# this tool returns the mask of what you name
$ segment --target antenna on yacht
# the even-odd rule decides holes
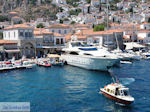
[[[108,71],[112,77],[113,82],[115,83],[115,82],[119,83],[119,80],[116,76],[116,74],[115,76],[112,70],[113,69],[108,69]]]
[[[119,45],[118,38],[117,40],[116,31],[115,33],[115,37],[117,45],[117,50],[119,51],[120,50]]]

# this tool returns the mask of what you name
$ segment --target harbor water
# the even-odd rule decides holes
[[[78,112],[119,112],[150,112],[150,60],[144,60],[140,61],[136,61],[132,64],[125,64],[121,65],[121,68],[114,68],[113,71],[123,84],[130,88],[130,94],[135,98],[135,102],[131,105],[127,106],[119,104],[107,98],[99,93],[99,88],[112,82],[112,76],[108,73],[96,71],[91,71],[67,65],[60,67],[52,66],[51,68],[37,67],[32,69],[16,70],[4,72],[0,72],[0,102],[30,102],[31,108],[31,112]]]

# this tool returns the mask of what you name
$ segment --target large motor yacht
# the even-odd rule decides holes
[[[88,46],[82,43],[82,42],[77,41],[73,41],[68,43],[68,47],[63,49],[63,50],[65,53],[61,55],[62,59],[64,59],[67,64],[83,68],[93,70],[107,71],[109,68],[119,63],[120,63],[120,58],[115,55],[111,54],[111,53],[104,49],[97,49],[96,47]]]

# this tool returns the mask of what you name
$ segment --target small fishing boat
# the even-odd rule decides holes
[[[128,88],[124,86],[118,82],[119,83],[113,83],[106,86],[103,87],[105,88],[100,88],[100,92],[109,98],[123,104],[130,104],[134,102],[134,98],[131,96],[130,96],[129,92],[129,88]]]
[[[23,66],[23,62],[19,60],[14,62],[13,61],[13,65],[14,65],[16,69],[25,69],[27,67]]]
[[[23,61],[22,67],[23,66],[26,68],[32,68],[33,66],[33,64],[29,61]]]
[[[51,67],[51,65],[48,61],[44,60],[39,60],[38,62],[37,60],[37,65],[40,66],[47,67]]]
[[[51,64],[55,66],[63,66],[64,65],[64,61],[62,60],[60,55],[54,54],[48,54],[48,56],[47,56],[49,59]]]
[[[11,62],[1,62],[0,65],[0,71],[4,71],[11,70],[15,69],[15,68]]]

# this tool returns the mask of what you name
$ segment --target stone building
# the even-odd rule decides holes
[[[25,24],[17,24],[15,25],[14,25],[4,28],[3,37],[4,35],[4,40],[10,40],[18,43],[17,44],[17,45],[20,50],[21,54],[22,57],[23,55],[27,57],[33,57],[35,56],[35,52],[36,46],[33,34],[33,29],[32,27]]]
[[[12,59],[10,58],[15,57],[17,60],[20,56],[20,51],[17,46],[17,42],[12,41],[8,40],[0,40],[0,61],[7,59]]]
[[[57,50],[58,50],[64,47],[65,43],[65,37],[60,34],[56,33],[54,33],[44,30],[46,29],[40,28],[36,28],[38,29],[34,29],[34,36],[36,43],[36,54],[38,57],[42,57],[43,56],[51,53],[55,53],[56,51]]]

